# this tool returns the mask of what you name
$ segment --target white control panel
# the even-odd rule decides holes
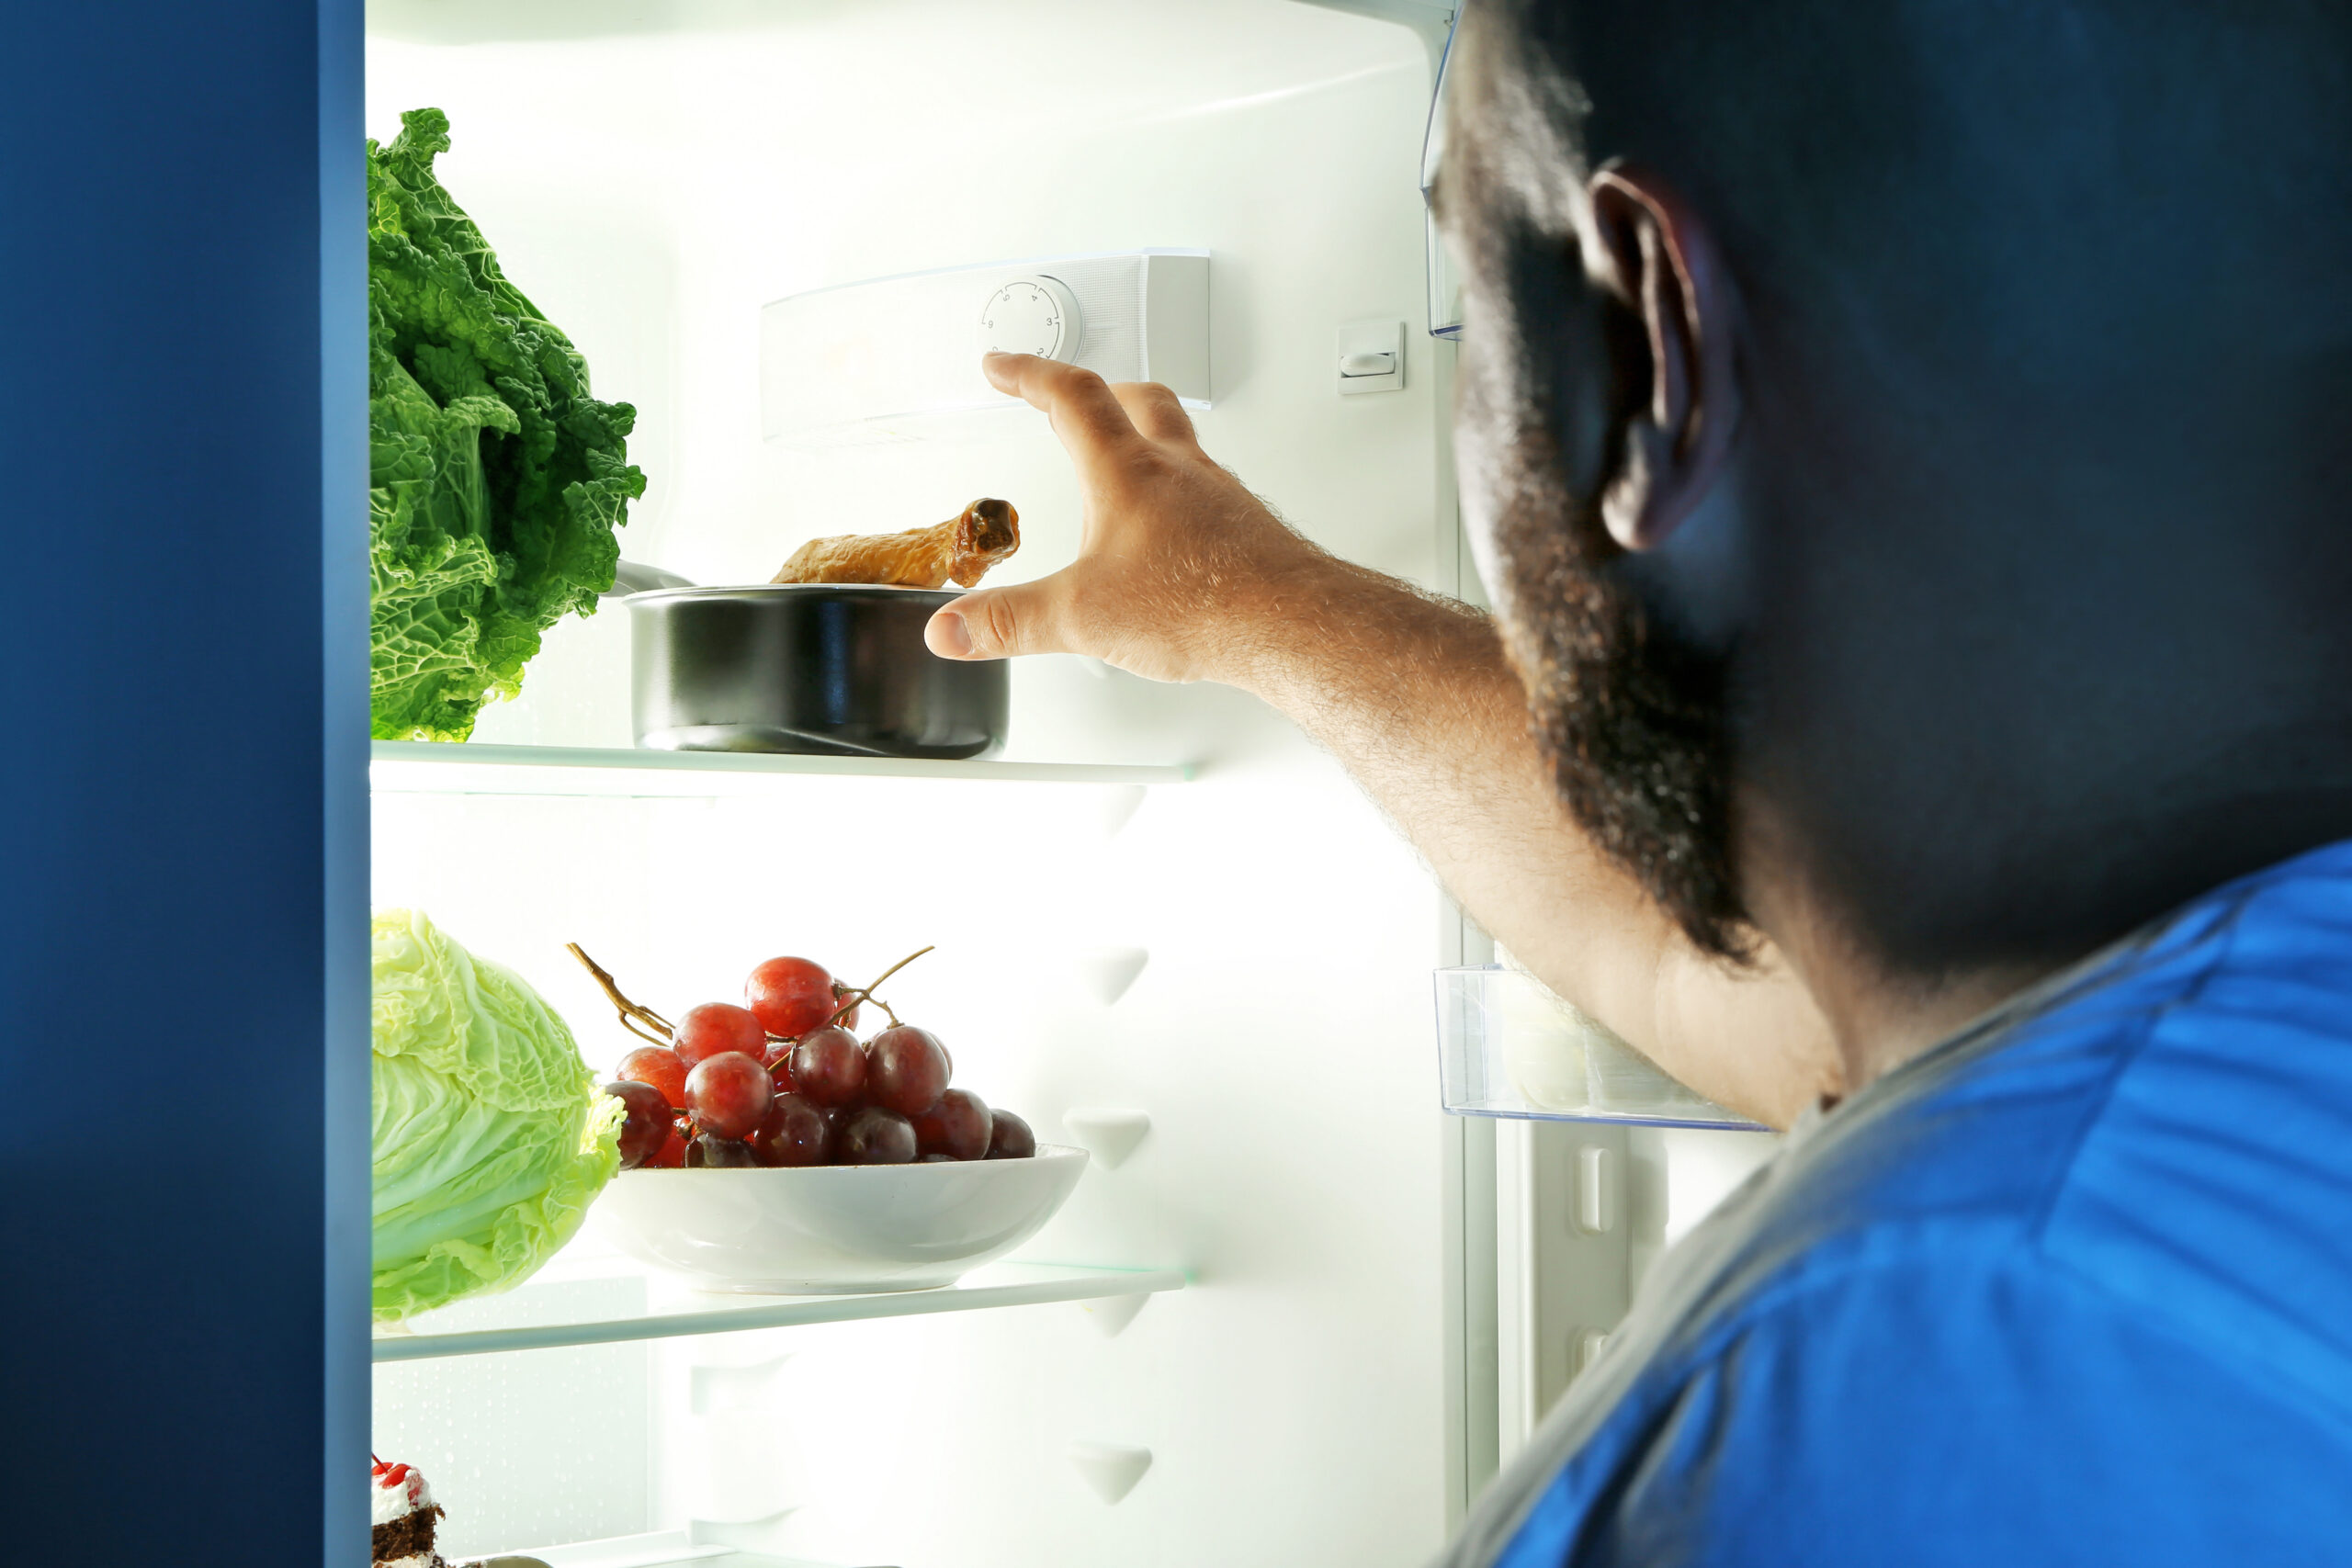
[[[1064,361],[1075,361],[1082,337],[1083,321],[1078,302],[1069,288],[1055,276],[1037,275],[1008,281],[990,293],[980,313],[978,343],[980,352],[1024,354]]]
[[[1038,355],[1093,370],[1111,382],[1152,381],[1167,385],[1189,408],[1206,408],[1210,400],[1210,256],[1204,250],[1153,250],[1042,257],[860,281],[787,297],[763,306],[760,321],[763,433],[768,439],[819,447],[882,444],[972,433],[973,423],[1012,417],[1023,407],[992,387],[981,373],[981,355],[991,349]],[[1400,367],[1367,382],[1401,380],[1400,344],[1391,363]]]

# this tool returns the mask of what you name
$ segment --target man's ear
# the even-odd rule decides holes
[[[1713,239],[1693,209],[1652,171],[1618,163],[1595,173],[1588,187],[1598,245],[1597,268],[1639,321],[1649,348],[1649,397],[1628,412],[1623,441],[1600,498],[1603,521],[1614,540],[1626,550],[1647,550],[1662,543],[1705,496],[1728,452],[1740,405],[1733,368],[1736,304]]]

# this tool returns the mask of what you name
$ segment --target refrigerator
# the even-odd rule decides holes
[[[8,1371],[22,1500],[42,1517],[102,1509],[107,1448],[130,1441],[170,1506],[74,1530],[84,1543],[199,1540],[193,1561],[364,1562],[366,1454],[417,1465],[446,1508],[445,1556],[528,1551],[558,1567],[1416,1562],[1428,1556],[1615,1325],[1650,1260],[1770,1151],[1771,1136],[1693,1102],[1464,1089],[1462,1063],[1522,1027],[1596,1062],[1611,1048],[1514,973],[1340,769],[1252,698],[1219,686],[1159,686],[1076,656],[1019,661],[1004,750],[967,763],[683,762],[634,747],[627,612],[567,620],[464,745],[366,741],[365,430],[356,146],[428,105],[452,121],[438,175],[612,398],[639,411],[628,454],[650,479],[621,536],[624,554],[706,583],[761,582],[807,537],[929,523],[985,494],[1019,506],[1024,542],[993,582],[1043,576],[1077,548],[1078,490],[1043,416],[973,390],[962,328],[909,339],[919,299],[1173,256],[1204,264],[1205,293],[1173,345],[1203,446],[1319,544],[1439,592],[1479,597],[1455,508],[1448,434],[1454,324],[1419,186],[1451,6],[1419,0],[379,0],[46,21],[12,69],[55,138],[43,191],[84,233],[44,277],[106,298],[142,396],[75,362],[81,401],[17,428],[62,452],[107,409],[141,438],[95,451],[96,476],[33,490],[81,529],[28,530],[42,573],[118,584],[96,620],[46,604],[13,631],[54,737],[18,774],[17,965],[10,987],[31,1035],[71,1039],[99,996],[172,1042],[111,1134],[133,1151],[42,1202],[32,1195],[89,1153],[69,1118],[43,1117],[17,1145],[14,1322],[58,1348]],[[565,947],[577,942],[662,1012],[735,997],[752,963],[794,953],[854,980],[933,943],[887,995],[954,1050],[957,1079],[1093,1158],[1068,1205],[1010,1260],[944,1292],[847,1298],[691,1300],[590,1228],[521,1287],[371,1333],[366,1317],[368,908],[414,908],[540,991],[601,1074],[636,1042]],[[916,367],[897,385],[809,347],[808,332],[863,333]],[[67,1066],[19,1043],[3,1088],[51,1101],[77,1091]],[[145,954],[145,1014],[125,998],[119,953]],[[142,184],[141,152],[182,134],[168,172]],[[51,333],[44,320],[19,340],[17,387]]]

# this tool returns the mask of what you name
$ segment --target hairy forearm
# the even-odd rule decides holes
[[[1551,988],[1610,1027],[1702,1094],[1778,1126],[1785,1123],[1838,1077],[1827,1027],[1809,997],[1770,951],[1749,970],[1736,970],[1698,953],[1639,887],[1568,818],[1526,724],[1523,693],[1485,615],[1325,556],[1270,581],[1243,611],[1247,625],[1219,677],[1249,689],[1291,717],[1339,759],[1413,842],[1467,912]]]
[[[1075,461],[1086,496],[1079,558],[1046,579],[975,592],[935,614],[926,644],[945,658],[993,658],[1047,651],[1086,652],[1153,680],[1216,680],[1256,692],[1337,755],[1411,839],[1466,909],[1546,983],[1704,1094],[1780,1125],[1838,1079],[1826,1026],[1805,992],[1769,953],[1758,970],[1737,973],[1700,955],[1628,877],[1567,818],[1526,726],[1522,693],[1485,616],[1329,556],[1292,530],[1202,449],[1175,394],[1155,384],[1108,386],[1088,370],[1031,356],[989,355],[983,366],[993,383],[1046,412]]]

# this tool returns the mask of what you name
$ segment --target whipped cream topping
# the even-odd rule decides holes
[[[401,1463],[373,1472],[371,1493],[371,1525],[388,1523],[418,1510],[434,1506],[431,1492],[420,1471]]]

